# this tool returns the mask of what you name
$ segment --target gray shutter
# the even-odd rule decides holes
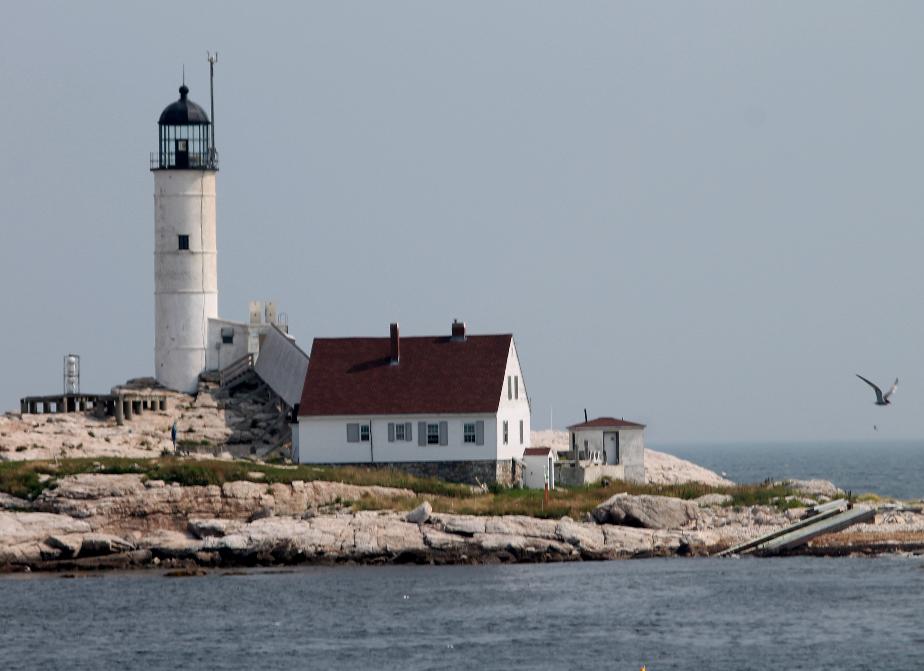
[[[395,424],[389,421],[388,426],[388,442],[395,442]]]
[[[484,445],[484,421],[480,420],[476,422],[475,430],[476,440],[476,445]]]
[[[405,440],[407,441],[411,441],[412,439],[412,423],[408,421],[405,425]]]
[[[418,446],[426,446],[427,442],[426,427],[426,422],[418,422]]]
[[[442,447],[448,445],[448,421],[439,421],[439,443]]]
[[[507,380],[507,384],[508,400],[512,400],[512,377],[508,375]]]
[[[352,443],[359,442],[359,435],[360,435],[358,423],[349,423],[346,425],[347,431],[347,442]]]

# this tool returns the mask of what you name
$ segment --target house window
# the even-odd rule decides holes
[[[524,421],[520,419],[519,424],[519,441],[521,445],[523,444],[524,440]]]
[[[514,376],[514,399],[518,399],[519,396],[518,391],[518,376]]]
[[[233,344],[233,339],[234,333],[233,328],[227,327],[221,327],[221,339],[223,344]]]
[[[467,444],[476,444],[476,427],[475,423],[463,423],[463,442]]]
[[[439,430],[439,423],[427,423],[427,445],[437,445],[440,443]]]
[[[403,441],[407,440],[406,435],[406,425],[403,423],[399,423],[395,425],[395,441]]]
[[[369,442],[370,438],[370,429],[369,425],[360,425],[360,442]]]
[[[504,419],[503,424],[503,444],[508,444],[508,421]]]
[[[189,250],[189,235],[178,235],[178,250]]]
[[[507,384],[508,400],[512,400],[513,397],[512,392],[512,376],[508,376],[507,380]]]

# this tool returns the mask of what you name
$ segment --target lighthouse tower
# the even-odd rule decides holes
[[[154,259],[155,277],[155,376],[158,382],[170,389],[188,393],[197,390],[199,374],[206,369],[208,321],[218,317],[216,219],[216,177],[218,166],[211,123],[207,114],[200,106],[188,99],[189,90],[185,84],[179,88],[180,98],[164,109],[158,121],[159,139],[157,151],[151,155],[151,169],[154,175],[155,233]]]

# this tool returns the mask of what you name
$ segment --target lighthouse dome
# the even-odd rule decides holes
[[[201,106],[188,99],[189,88],[184,85],[179,88],[180,98],[166,107],[161,114],[158,121],[158,125],[167,126],[206,125],[210,124],[208,116]]]

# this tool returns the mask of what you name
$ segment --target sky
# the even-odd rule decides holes
[[[920,258],[924,247],[924,88],[922,82],[924,4],[913,2],[652,2],[430,1],[183,3],[166,0],[156,3],[11,3],[0,23],[0,347],[0,410],[18,410],[20,396],[60,392],[64,354],[81,355],[83,392],[105,392],[125,379],[153,374],[153,178],[148,169],[161,109],[176,99],[184,65],[191,98],[209,109],[207,51],[217,51],[215,135],[222,162],[218,178],[219,305],[222,318],[246,321],[248,300],[274,300],[288,316],[291,332],[307,350],[313,337],[387,336],[390,321],[399,321],[403,335],[448,334],[453,318],[465,320],[471,333],[514,333],[531,401],[533,428],[564,427],[590,414],[646,422],[649,443],[919,439],[924,437],[924,320]],[[892,406],[879,408],[856,372],[885,385],[902,378]]]

